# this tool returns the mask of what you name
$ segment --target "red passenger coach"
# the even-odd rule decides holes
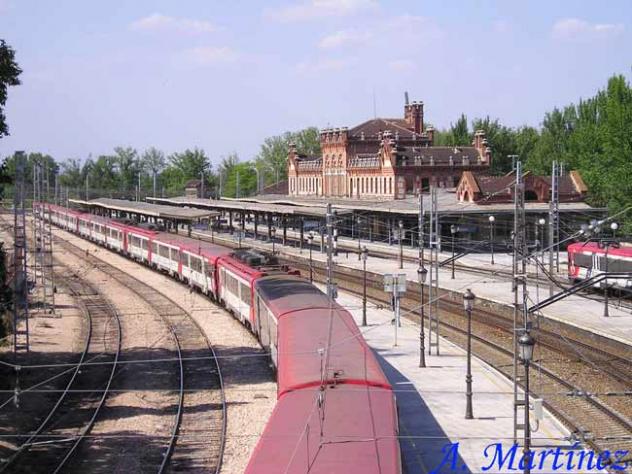
[[[605,272],[632,273],[632,247],[624,244],[619,248],[612,247],[608,249],[606,263],[606,248],[600,248],[597,242],[579,243],[568,245],[568,272],[570,280],[580,280],[587,279]],[[613,278],[608,280],[608,287],[625,288],[632,288],[632,279],[628,278]],[[597,286],[606,284],[603,279]]]
[[[269,349],[277,369],[278,403],[246,470],[247,474],[294,473],[401,473],[399,451],[396,405],[391,387],[373,353],[366,343],[352,317],[348,312],[307,281],[290,275],[276,275],[261,278],[255,282],[255,330],[263,346]]]
[[[306,389],[288,393],[279,400],[250,460],[245,473],[250,474],[277,474],[281,473],[296,474],[391,474],[401,472],[399,445],[394,429],[397,425],[397,415],[392,392],[385,388],[339,385],[321,392],[317,389]]]

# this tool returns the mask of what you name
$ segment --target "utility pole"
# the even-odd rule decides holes
[[[25,155],[23,151],[17,151],[15,155],[16,161],[16,167],[14,201],[14,222],[13,285],[13,346],[14,356],[20,351],[29,351],[29,324],[27,270],[27,247],[25,213],[25,181],[24,177],[25,163]]]
[[[420,287],[420,358],[419,367],[426,367],[425,354],[425,338],[424,327],[425,311],[424,288],[427,272],[425,267],[424,242],[424,233],[423,229],[424,225],[423,196],[422,191],[420,188],[419,197],[418,235],[419,253],[419,260],[418,279]]]
[[[333,218],[332,205],[328,202],[326,213],[327,246],[327,271],[326,284],[328,297],[332,299],[336,299],[337,293],[333,279]]]
[[[41,165],[39,170],[43,171],[43,183],[42,181],[44,199],[40,208],[41,234],[42,272],[43,308],[48,314],[54,316],[55,314],[55,290],[54,277],[52,227],[50,207],[50,194],[49,171],[47,166],[42,170]]]
[[[428,354],[432,354],[432,347],[436,348],[436,355],[440,354],[440,339],[439,335],[440,325],[440,321],[438,309],[438,300],[439,258],[439,233],[440,235],[439,225],[437,191],[436,186],[431,186],[430,190],[431,198],[431,205],[429,237],[430,261],[430,266],[429,299],[428,303],[429,315],[429,335]]]
[[[525,435],[525,463],[530,455],[529,448],[529,428],[526,424],[518,421],[528,419],[529,399],[519,393],[519,382],[527,383],[526,378],[528,374],[524,365],[518,362],[518,333],[528,334],[532,326],[528,320],[527,262],[528,254],[526,235],[525,200],[525,188],[522,173],[522,164],[518,161],[516,165],[516,178],[514,194],[513,279],[514,301],[513,334],[513,367],[514,411],[513,415],[514,435],[514,442],[518,441],[518,432],[522,431]],[[522,416],[519,411],[523,409]]]
[[[240,174],[238,170],[236,170],[236,198],[239,198],[240,196]]]
[[[204,170],[201,170],[201,185],[200,183],[201,189],[200,198],[204,199],[205,197],[205,181]]]
[[[88,170],[86,174],[85,187],[85,193],[86,195],[85,200],[88,201],[89,199],[89,172]]]
[[[551,180],[551,198],[549,208],[549,229],[548,236],[549,258],[549,272],[550,278],[553,278],[554,273],[553,269],[557,244],[556,246],[557,239],[556,230],[558,228],[559,206],[558,175],[559,173],[557,161],[553,161],[552,165]],[[552,296],[555,292],[555,286],[553,281],[550,281],[549,286],[549,295]]]
[[[152,188],[153,192],[152,194],[155,199],[156,195],[156,178],[157,174],[155,168],[152,173],[153,175],[153,181]]]

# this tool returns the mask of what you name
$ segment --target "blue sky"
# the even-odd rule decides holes
[[[214,162],[234,150],[243,160],[253,157],[264,137],[309,126],[351,126],[373,116],[373,97],[375,93],[378,116],[397,117],[403,114],[403,93],[408,90],[411,100],[424,100],[427,121],[444,128],[463,111],[471,118],[489,115],[511,126],[539,124],[545,111],[594,94],[614,72],[632,76],[632,3],[628,1],[479,1],[371,0],[170,1],[0,0],[0,36],[15,48],[23,71],[21,86],[11,89],[6,111],[12,136],[0,140],[1,157],[17,149],[50,153],[59,159],[109,153],[114,146],[157,147],[168,153],[196,146],[204,148]]]

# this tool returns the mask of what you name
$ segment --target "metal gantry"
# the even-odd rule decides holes
[[[50,208],[44,205],[50,202],[50,190],[49,169],[39,162],[34,162],[33,167],[34,200],[33,205],[34,253],[34,275],[36,287],[37,301],[44,315],[55,315],[55,303],[54,299],[55,289],[53,266],[53,247]]]
[[[513,326],[513,412],[514,442],[518,442],[522,438],[527,439],[529,434],[529,427],[527,423],[519,421],[528,419],[529,401],[524,393],[519,390],[520,381],[526,386],[528,374],[523,364],[519,363],[518,356],[518,340],[519,334],[527,334],[531,328],[531,323],[528,318],[527,264],[529,256],[525,212],[525,188],[521,161],[516,161],[516,179],[514,189],[514,218],[513,241],[513,260],[512,264],[513,272],[514,307]],[[525,444],[525,458],[528,457],[528,445]],[[519,436],[520,432],[525,436]]]
[[[25,179],[24,175],[25,167],[25,153],[20,151],[15,153],[16,161],[16,167],[14,201],[14,232],[13,279],[13,346],[14,354],[23,351],[29,352],[29,320],[27,264],[27,247],[25,213]]]
[[[554,269],[559,272],[559,239],[559,184],[560,168],[557,161],[553,161],[551,173],[551,197],[549,205],[549,227],[548,236],[549,260],[548,264],[550,277],[552,278],[554,274]],[[556,292],[554,281],[550,280],[549,291],[550,297]]]
[[[430,278],[428,287],[429,291],[429,299],[428,303],[429,315],[429,329],[428,354],[432,354],[432,348],[436,348],[436,354],[439,355],[440,349],[440,319],[438,310],[439,282],[439,262],[440,240],[440,228],[438,210],[437,190],[435,186],[430,187],[431,209],[429,221],[429,235],[430,269],[429,274]]]

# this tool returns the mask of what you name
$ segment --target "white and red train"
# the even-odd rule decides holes
[[[613,247],[609,248],[606,255],[606,249],[599,246],[598,242],[592,242],[584,243],[578,242],[569,245],[567,250],[568,254],[568,272],[570,280],[584,280],[605,272],[612,273],[632,273],[632,247],[628,245],[623,245],[617,249]],[[632,289],[632,278],[608,278],[608,287],[618,289]],[[602,280],[594,285],[597,287],[605,287],[605,280]]]
[[[289,473],[393,474],[402,472],[398,436],[398,420],[394,393],[375,356],[364,340],[350,313],[296,273],[278,266],[272,257],[246,250],[238,251],[177,235],[147,229],[45,203],[50,209],[51,220],[56,225],[182,280],[223,304],[257,336],[262,346],[269,352],[277,374],[277,403],[246,469],[247,474],[266,474]]]

